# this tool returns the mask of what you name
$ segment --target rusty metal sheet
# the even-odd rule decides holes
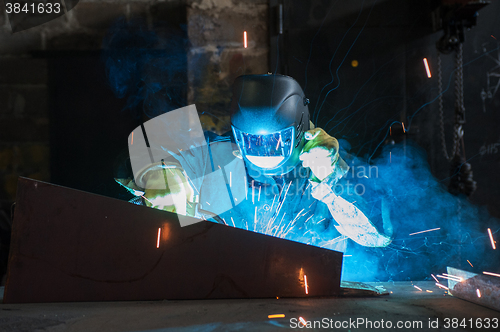
[[[498,277],[474,273],[450,267],[447,267],[448,275],[454,276],[460,278],[462,281],[454,280],[448,280],[448,286],[450,293],[454,296],[495,310],[500,311],[500,278]]]
[[[3,303],[182,299],[335,296],[340,295],[340,282],[342,253],[277,238],[206,221],[181,228],[175,214],[135,205],[119,200],[20,177],[18,185],[17,204],[13,225],[8,274]]]
[[[384,287],[380,285],[374,286],[361,282],[341,281],[341,290],[342,296],[347,297],[365,297],[386,295],[390,295],[389,291]]]

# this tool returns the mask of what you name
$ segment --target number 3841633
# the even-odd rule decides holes
[[[51,3],[50,2],[42,3],[30,2],[32,3],[25,2],[19,3],[21,2],[6,2],[5,5],[6,13],[9,14],[31,13],[32,14],[49,14],[54,13],[56,14],[61,13],[62,7],[61,9],[61,4],[57,2]]]

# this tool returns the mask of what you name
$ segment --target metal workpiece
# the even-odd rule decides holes
[[[200,221],[181,228],[176,214],[132,204],[124,201],[24,178],[18,180],[17,203],[13,225],[8,274],[3,303],[140,300],[298,297],[331,296],[340,295],[340,284],[342,253],[269,236],[206,221]]]
[[[447,267],[448,276],[453,276],[448,281],[449,292],[455,297],[475,303],[495,310],[500,311],[500,279],[499,277],[482,274],[478,274],[450,267]]]

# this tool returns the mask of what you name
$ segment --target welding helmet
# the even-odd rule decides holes
[[[305,143],[304,134],[309,128],[309,111],[307,106],[309,102],[298,83],[291,77],[280,75],[245,75],[237,78],[234,83],[231,107],[231,123],[234,136],[242,157],[245,161],[248,168],[260,175],[273,176],[286,174],[295,168],[300,163],[299,156]]]

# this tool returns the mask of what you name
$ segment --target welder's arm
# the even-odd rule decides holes
[[[305,137],[308,141],[304,147],[300,157],[303,162],[303,167],[309,167],[313,175],[310,180],[313,188],[311,193],[314,197],[327,205],[330,211],[332,216],[339,225],[334,227],[342,234],[350,238],[359,244],[364,246],[375,247],[382,247],[387,246],[391,241],[390,237],[380,234],[363,212],[357,207],[334,193],[334,188],[339,179],[343,177],[347,172],[349,168],[345,162],[339,155],[339,145],[337,140],[333,137],[329,135],[321,128],[314,128],[305,133]]]
[[[371,247],[385,247],[391,243],[391,238],[379,233],[379,232],[361,210],[352,203],[339,196],[334,193],[330,184],[326,182],[319,183],[311,182],[313,187],[312,194],[314,197],[327,205],[332,216],[339,225],[335,227],[340,233],[348,237],[357,243],[364,246]]]

